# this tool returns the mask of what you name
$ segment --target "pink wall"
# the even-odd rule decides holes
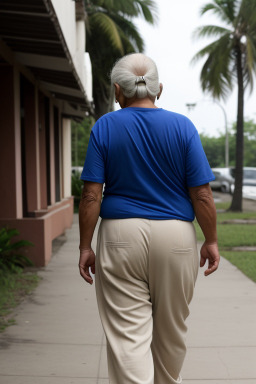
[[[73,199],[72,197],[62,200],[62,202],[56,205],[54,209],[49,213],[43,216],[35,218],[13,219],[0,219],[0,227],[5,226],[9,228],[17,228],[21,234],[15,238],[16,241],[20,239],[31,241],[35,246],[26,248],[23,253],[32,260],[37,267],[41,267],[47,265],[51,258],[52,252],[52,240],[62,234],[66,229],[71,227],[73,220]]]

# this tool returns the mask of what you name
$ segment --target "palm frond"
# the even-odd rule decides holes
[[[210,11],[211,11],[223,21],[229,24],[233,24],[236,16],[236,5],[237,1],[235,0],[213,0],[212,3],[209,3],[205,5],[201,8],[200,13],[202,15]]]
[[[219,40],[217,40],[209,44],[196,53],[193,57],[191,61],[191,64],[195,64],[198,61],[204,57],[208,54],[211,54],[214,50],[215,52],[217,45],[218,47]]]
[[[239,31],[241,34],[245,34],[249,32],[250,31],[251,33],[256,31],[256,0],[242,0],[240,8],[237,16],[236,23],[236,27]]]
[[[92,14],[89,19],[89,22],[91,30],[92,36],[94,30],[99,28],[102,32],[102,36],[104,36],[110,43],[113,48],[118,50],[122,53],[123,53],[123,49],[121,39],[116,25],[112,19],[106,14],[102,12],[99,12]]]
[[[244,66],[243,64],[244,69],[244,73],[245,85],[244,83],[245,89],[248,85],[249,87],[250,93],[252,92],[254,83],[254,76],[256,73],[256,41],[255,41],[248,36],[247,36],[244,53]]]
[[[153,25],[157,18],[157,8],[155,2],[152,0],[104,0],[103,3],[102,8],[109,12],[122,15],[124,17],[129,18],[142,16],[146,21]]]
[[[120,14],[127,17],[137,17],[139,13],[138,11],[138,7],[137,6],[136,1],[130,0],[113,0],[113,5],[110,9],[109,7],[109,11],[116,14]]]
[[[122,37],[122,41],[125,53],[126,54],[130,54],[138,51],[133,43],[126,35],[125,35],[126,34],[121,32]]]
[[[206,56],[207,56],[206,60],[201,71],[200,80],[203,91],[211,93],[213,97],[218,98],[222,97],[225,99],[233,86],[233,74],[231,69],[232,57],[232,42],[229,35],[227,34],[222,37],[214,42],[208,45],[202,49],[196,54],[192,60],[193,63]]]
[[[193,38],[210,37],[222,36],[224,34],[231,34],[232,32],[232,30],[220,26],[212,25],[207,25],[199,27],[193,32]]]
[[[129,20],[119,15],[113,15],[112,17],[115,23],[118,27],[118,31],[120,35],[122,42],[125,54],[138,51],[143,53],[144,47],[144,43],[142,38],[136,26]],[[128,38],[130,41],[128,52],[127,52],[123,42],[127,40]],[[133,47],[132,51],[131,47]]]
[[[151,24],[154,24],[157,20],[157,8],[155,3],[151,0],[137,0],[137,2],[139,5],[141,10],[142,11],[139,13],[143,15],[145,20]]]

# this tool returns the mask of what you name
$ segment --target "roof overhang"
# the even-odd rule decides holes
[[[0,37],[13,53],[18,63],[24,66],[32,73],[39,84],[48,91],[56,98],[72,104],[67,109],[71,114],[71,110],[76,111],[82,118],[86,112],[92,114],[93,110],[91,103],[88,99],[84,88],[81,82],[65,40],[51,0],[0,0]],[[76,19],[81,20],[85,18],[85,14],[83,0],[78,0],[76,3]]]

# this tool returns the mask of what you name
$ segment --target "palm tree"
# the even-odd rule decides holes
[[[87,20],[87,36],[86,47],[90,55],[92,63],[93,81],[93,95],[95,106],[95,117],[98,118],[109,111],[113,109],[114,94],[111,92],[109,74],[112,67],[116,60],[126,54],[134,52],[142,52],[144,48],[143,40],[136,27],[132,22],[132,18],[141,16],[148,22],[153,24],[156,18],[156,7],[153,0],[85,0],[85,6],[88,17]]]
[[[222,97],[224,100],[237,84],[238,90],[237,119],[236,134],[236,157],[235,180],[235,189],[231,205],[230,210],[235,211],[242,211],[242,193],[243,171],[243,135],[244,113],[244,94],[247,87],[252,91],[253,87],[253,77],[256,72],[256,0],[213,0],[201,8],[201,16],[210,10],[219,17],[224,26],[210,25],[199,27],[195,32],[195,36],[200,37],[212,37],[217,39],[202,49],[194,56],[193,61],[206,57],[200,76],[201,86],[203,90],[209,92],[213,97],[219,99]]]

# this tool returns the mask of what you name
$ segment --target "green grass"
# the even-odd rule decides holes
[[[219,202],[221,203],[216,203],[215,205],[217,210],[228,210],[230,206],[230,202]]]
[[[219,244],[220,248],[227,248],[241,246],[256,246],[256,225],[238,224],[217,224],[217,231]]]
[[[245,246],[256,246],[256,224],[234,224],[236,223],[224,224],[223,222],[228,220],[243,219],[256,219],[256,212],[217,212],[217,231],[220,254],[228,260],[244,273],[247,276],[256,282],[256,252],[248,251],[239,252],[231,249],[232,247]],[[197,222],[194,222],[198,241],[204,242],[204,236]],[[230,203],[216,203],[216,209],[227,209]]]
[[[218,222],[222,222],[227,220],[240,219],[256,219],[256,212],[220,212],[222,213],[217,212],[217,220]]]
[[[6,327],[10,325],[15,323],[15,319],[13,317],[12,311],[21,301],[24,296],[30,294],[36,287],[40,279],[36,273],[26,272],[21,270],[17,273],[0,271],[0,332],[3,332]]]
[[[222,251],[221,254],[224,257],[228,260],[240,270],[247,276],[255,282],[256,282],[256,253],[251,251],[252,252],[235,252],[229,251],[231,252]]]

